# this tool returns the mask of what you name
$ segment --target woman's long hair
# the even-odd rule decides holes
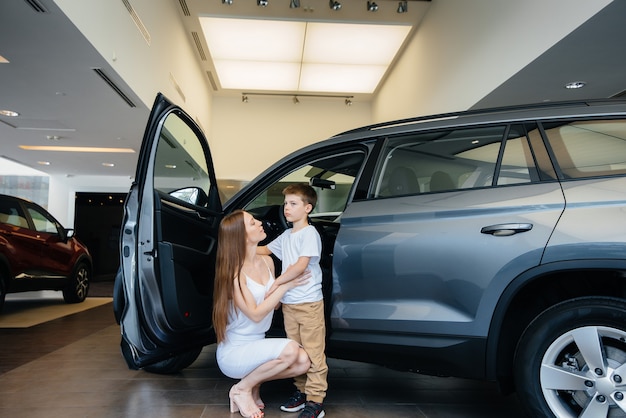
[[[214,295],[212,320],[218,343],[225,339],[226,327],[228,322],[229,302],[233,299],[234,283],[234,279],[240,275],[244,260],[246,251],[246,231],[244,223],[244,212],[241,210],[236,210],[221,220],[218,237],[215,281],[214,284]]]

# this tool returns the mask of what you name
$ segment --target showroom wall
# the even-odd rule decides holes
[[[351,106],[345,105],[344,98],[330,99],[299,97],[299,104],[293,104],[292,96],[282,97],[248,96],[248,103],[243,103],[240,97],[232,98],[218,97],[214,98],[210,136],[210,144],[218,178],[249,181],[270,165],[289,153],[312,143],[317,142],[344,131],[371,123],[371,103],[354,99]]]
[[[428,12],[373,102],[372,113],[374,122],[468,109],[530,62],[611,2],[611,0],[598,0],[593,2],[564,0],[528,0],[515,2],[495,0],[433,0]]]

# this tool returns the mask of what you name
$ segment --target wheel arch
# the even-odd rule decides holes
[[[584,296],[609,296],[626,299],[626,261],[618,260],[577,260],[551,263],[539,266],[526,271],[512,281],[503,293],[495,309],[489,331],[486,352],[486,377],[499,382],[502,392],[507,393],[514,391],[513,374],[513,365],[515,350],[522,333],[534,318],[546,309],[560,302]]]
[[[74,264],[74,269],[73,267],[72,274],[74,274],[75,273],[77,268],[81,263],[85,263],[89,269],[89,273],[93,275],[93,262],[92,257],[91,257],[86,254],[81,254],[83,255],[79,256]]]
[[[5,282],[5,289],[7,289],[8,291],[9,284],[12,278],[11,275],[12,277],[11,269],[9,261],[4,254],[0,254],[0,280],[4,280]]]

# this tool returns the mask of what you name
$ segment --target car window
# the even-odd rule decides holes
[[[626,174],[626,120],[593,120],[589,121],[577,121],[564,124],[560,123],[544,124],[544,126],[548,141],[556,157],[563,176],[567,179]]]
[[[0,200],[0,223],[3,223],[23,228],[28,228],[28,223],[23,212],[21,208],[17,202],[13,202],[9,200]]]
[[[199,138],[189,126],[175,113],[171,113],[166,118],[157,147],[154,170],[154,186],[155,190],[167,193],[181,200],[191,203],[202,205],[206,203],[206,197],[209,192],[210,185],[209,170],[203,148]]]
[[[36,231],[54,234],[58,233],[57,225],[43,213],[33,207],[29,207],[27,210],[32,219]]]
[[[359,151],[340,154],[315,160],[296,168],[264,190],[245,207],[246,211],[261,207],[283,204],[284,198],[282,191],[288,184],[303,183],[311,184],[316,190],[318,197],[317,205],[310,216],[337,216],[345,209],[353,184],[365,157],[365,152]]]
[[[447,191],[539,181],[536,159],[531,149],[527,127],[523,125],[508,126],[495,126],[423,133],[389,139],[383,151],[383,159],[374,186],[374,197],[385,197]],[[496,176],[496,167],[500,170]]]

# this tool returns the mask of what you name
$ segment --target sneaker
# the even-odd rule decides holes
[[[323,409],[323,405],[321,403],[317,403],[312,401],[307,401],[306,405],[300,414],[298,418],[321,418],[325,416],[325,413]]]
[[[298,390],[296,390],[290,398],[283,404],[280,407],[281,410],[287,412],[296,412],[301,410],[305,408],[306,399],[306,395]]]

